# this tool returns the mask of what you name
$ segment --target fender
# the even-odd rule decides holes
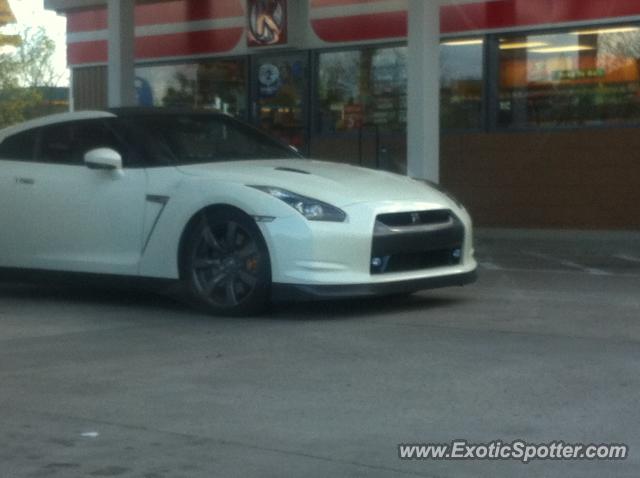
[[[279,218],[291,216],[297,213],[284,203],[244,184],[223,182],[207,178],[185,177],[175,181],[161,181],[169,176],[158,171],[149,170],[149,194],[147,194],[147,212],[145,220],[145,239],[141,253],[138,274],[143,277],[179,279],[179,248],[183,232],[191,219],[201,211],[211,206],[222,205],[234,207],[254,217],[265,216]]]

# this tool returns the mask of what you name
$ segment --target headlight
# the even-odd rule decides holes
[[[287,190],[268,186],[261,186],[251,185],[250,187],[257,189],[283,201],[300,213],[307,219],[313,221],[344,222],[347,216],[345,212],[333,206],[318,200],[300,195]]]

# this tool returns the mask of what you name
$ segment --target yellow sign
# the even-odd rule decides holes
[[[7,0],[0,0],[0,28],[8,24],[16,23],[16,19]],[[21,40],[19,35],[8,35],[0,33],[0,47],[8,45],[16,46],[20,45]]]
[[[0,27],[11,23],[15,23],[16,19],[7,0],[0,0]]]

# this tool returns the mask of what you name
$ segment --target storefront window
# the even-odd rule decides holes
[[[471,39],[459,39],[443,41],[441,47],[441,127],[445,129],[476,129],[482,126],[483,80],[483,57],[484,43],[483,39]]]
[[[256,100],[254,114],[260,128],[286,143],[304,151],[306,147],[306,99],[308,95],[308,78],[307,55],[296,53],[283,53],[285,54],[258,56],[252,62],[254,70]]]
[[[144,106],[177,107],[185,107],[207,109],[223,112],[239,118],[246,118],[247,106],[246,63],[242,60],[217,60],[210,62],[140,67],[136,68],[136,87],[139,105]]]
[[[318,113],[319,120],[318,125],[319,132],[329,132],[344,131],[362,126],[364,111],[361,96],[361,78],[360,51],[344,51],[321,54],[319,58],[319,97],[320,109]]]
[[[319,55],[318,109],[315,114],[315,135],[311,142],[313,155],[325,159],[351,162],[367,166],[401,172],[406,171],[407,66],[407,47],[370,48],[357,50],[326,52]]]
[[[613,124],[640,120],[640,27],[626,26],[582,28],[562,33],[520,36],[505,36],[500,38],[499,103],[498,124],[507,127],[544,127]]]
[[[364,126],[377,126],[384,131],[405,131],[406,125],[407,47],[388,48],[322,53],[319,58],[319,101],[320,105],[318,128],[320,132],[341,132],[359,129]]]

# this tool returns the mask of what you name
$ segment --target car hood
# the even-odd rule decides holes
[[[449,203],[448,199],[441,193],[423,183],[401,175],[344,164],[311,160],[293,159],[291,160],[264,160],[225,162],[180,166],[177,168],[183,173],[203,178],[209,178],[221,181],[282,188],[303,195],[324,201],[340,207],[362,202],[393,201],[404,201]]]

